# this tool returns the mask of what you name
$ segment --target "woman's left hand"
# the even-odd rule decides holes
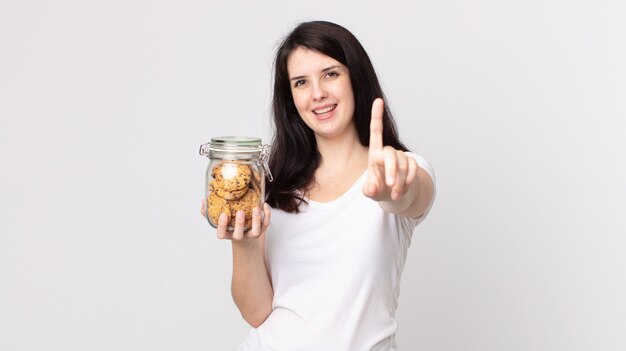
[[[371,115],[367,181],[363,188],[363,194],[376,201],[395,201],[401,199],[417,179],[418,167],[417,162],[412,157],[408,157],[403,150],[397,150],[390,146],[383,146],[383,118],[384,104],[382,98],[377,98],[373,103]]]

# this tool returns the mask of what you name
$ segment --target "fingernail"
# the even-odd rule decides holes
[[[394,178],[392,177],[387,177],[387,183],[388,185],[392,185],[394,182]]]
[[[236,214],[236,218],[237,220],[241,220],[244,219],[244,212],[240,210],[238,210]]]

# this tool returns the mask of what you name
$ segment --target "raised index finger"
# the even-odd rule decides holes
[[[370,127],[370,137],[369,148],[370,152],[383,149],[383,133],[382,135],[383,127],[383,118],[384,104],[382,98],[378,98],[374,100],[372,107]]]

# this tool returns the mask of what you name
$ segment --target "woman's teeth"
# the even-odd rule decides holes
[[[335,109],[336,105],[334,105],[321,109],[314,110],[312,111],[316,114],[323,114],[331,111]]]

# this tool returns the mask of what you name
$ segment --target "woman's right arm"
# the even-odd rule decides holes
[[[272,311],[273,291],[270,278],[266,267],[265,252],[265,233],[270,223],[270,207],[264,203],[262,217],[259,207],[253,210],[252,226],[249,231],[243,232],[245,220],[243,211],[238,211],[235,222],[235,227],[232,233],[227,231],[228,216],[223,214],[219,217],[217,235],[221,239],[230,239],[232,243],[233,263],[233,268],[231,290],[234,301],[239,309],[242,316],[252,327],[257,328],[263,323]]]

